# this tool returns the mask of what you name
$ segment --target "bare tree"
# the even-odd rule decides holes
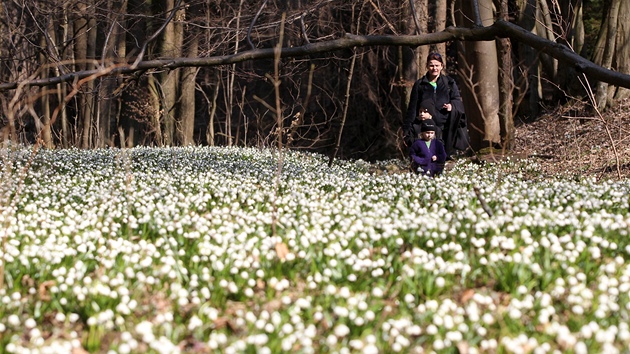
[[[400,130],[410,84],[423,74],[428,49],[436,49],[448,56],[450,73],[462,72],[458,83],[470,81],[471,91],[464,101],[471,105],[471,120],[479,130],[479,142],[510,144],[511,96],[523,97],[519,90],[529,89],[530,114],[535,114],[551,83],[565,82],[562,75],[571,68],[595,81],[607,82],[616,87],[613,97],[624,94],[620,87],[629,87],[622,33],[628,33],[622,17],[628,13],[626,2],[620,4],[613,55],[610,70],[597,66],[579,55],[584,42],[581,0],[527,0],[509,1],[514,11],[496,22],[491,1],[474,2],[477,9],[466,14],[468,22],[455,21],[445,13],[453,8],[454,1],[400,0],[387,2],[367,0],[360,2],[364,8],[361,14],[350,3],[328,0],[280,2],[229,0],[214,3],[200,0],[171,1],[168,7],[153,7],[141,0],[92,0],[81,3],[98,5],[87,8],[67,6],[59,0],[1,2],[0,35],[0,94],[3,98],[2,127],[15,130],[14,139],[32,143],[35,136],[43,138],[47,146],[104,146],[114,142],[119,131],[142,144],[184,144],[197,143],[269,146],[279,123],[255,96],[270,101],[268,73],[275,67],[273,47],[277,44],[281,23],[285,23],[279,70],[282,126],[291,126],[291,147],[329,153],[336,142],[340,113],[346,117],[339,151],[342,156],[375,159],[401,155]],[[457,61],[457,43],[477,41],[461,52],[469,61]],[[348,92],[348,68],[354,59],[353,83]],[[499,42],[502,55],[497,63],[496,38],[511,39]],[[355,31],[353,18],[361,22],[361,31]],[[556,70],[555,58],[568,70]],[[516,47],[509,59],[509,45]],[[12,124],[8,118],[7,109],[11,109]],[[286,12],[286,23],[279,16]]]

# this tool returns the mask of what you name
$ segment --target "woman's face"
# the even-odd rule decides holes
[[[427,69],[430,76],[434,77],[439,76],[441,71],[443,67],[441,62],[437,60],[430,60],[427,64]]]

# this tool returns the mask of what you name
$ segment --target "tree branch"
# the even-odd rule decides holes
[[[624,74],[603,68],[580,56],[564,45],[539,37],[516,25],[499,19],[491,26],[476,28],[449,27],[440,32],[418,35],[379,36],[346,34],[343,38],[327,41],[311,43],[299,47],[282,48],[280,55],[284,58],[301,57],[356,47],[381,46],[408,46],[413,47],[447,42],[456,40],[465,41],[489,41],[498,38],[510,38],[527,45],[575,67],[577,71],[584,73],[591,79],[630,89],[630,75]],[[130,74],[136,71],[160,69],[172,69],[182,67],[209,67],[262,59],[274,59],[274,48],[248,50],[230,55],[199,58],[177,58],[142,61],[135,68],[128,65],[122,65],[110,71],[108,75]],[[20,83],[30,86],[43,87],[85,78],[96,74],[107,69],[100,69],[80,71],[50,78],[30,80]],[[0,83],[0,92],[17,88],[18,82]]]

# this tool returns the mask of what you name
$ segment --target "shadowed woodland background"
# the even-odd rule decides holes
[[[563,105],[582,108],[566,113],[577,116],[604,109],[629,96],[629,90],[591,80],[551,57],[522,44],[505,38],[492,41],[455,41],[420,47],[390,46],[357,47],[295,58],[249,60],[227,65],[140,70],[129,74],[109,75],[110,70],[147,60],[226,56],[254,49],[273,48],[282,39],[282,47],[295,47],[342,38],[346,33],[361,35],[419,35],[439,32],[450,26],[471,28],[490,25],[497,19],[509,21],[541,37],[562,44],[601,67],[630,74],[630,2],[622,0],[528,0],[508,1],[392,0],[317,1],[172,0],[158,1],[118,0],[29,0],[0,2],[0,115],[3,138],[29,144],[39,140],[48,147],[72,147],[208,145],[275,146],[279,135],[284,146],[330,154],[333,150],[338,157],[377,160],[407,156],[402,141],[402,121],[413,82],[424,74],[424,59],[430,51],[438,51],[448,57],[445,72],[457,79],[466,106],[473,148],[491,147],[510,148],[514,142],[514,122],[530,122],[542,112]],[[98,73],[83,79],[50,84],[25,85],[31,80],[46,79],[94,69]]]

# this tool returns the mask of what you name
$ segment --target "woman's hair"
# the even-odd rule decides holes
[[[439,53],[435,52],[431,52],[433,53],[429,53],[429,54],[427,57],[427,63],[432,60],[434,60],[438,61],[443,64],[444,64],[442,57]]]

